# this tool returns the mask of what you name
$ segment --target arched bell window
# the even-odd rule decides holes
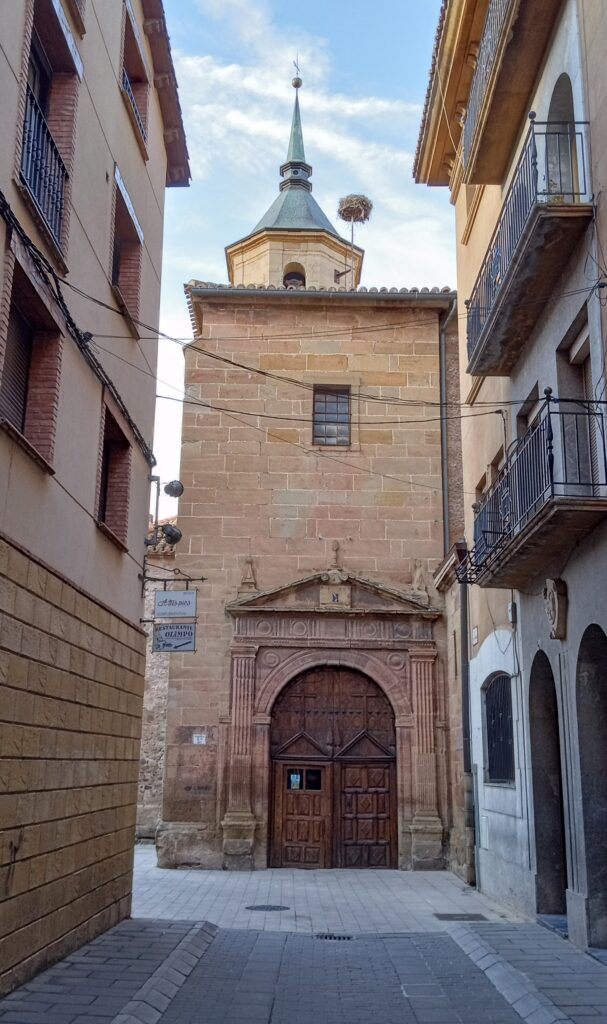
[[[290,263],[285,266],[283,273],[283,284],[285,288],[293,289],[294,288],[305,288],[306,282],[305,268],[299,263]]]

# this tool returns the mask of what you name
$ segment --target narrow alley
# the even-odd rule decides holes
[[[607,968],[553,932],[520,919],[466,885],[449,872],[288,871],[228,872],[157,869],[153,845],[140,845],[136,851],[133,916],[0,1000],[0,1024],[407,1024],[514,1024],[522,1019],[533,1024],[550,1024],[555,1021],[591,1024],[607,1021]]]

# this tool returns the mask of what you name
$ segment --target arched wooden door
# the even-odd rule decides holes
[[[272,785],[271,866],[311,868],[335,867],[372,868],[396,867],[395,731],[393,710],[382,689],[361,673],[343,668],[322,667],[304,673],[291,682],[280,695],[273,708],[271,731]]]

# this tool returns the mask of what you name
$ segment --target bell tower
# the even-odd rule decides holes
[[[237,287],[252,285],[280,288],[314,288],[318,290],[334,289],[337,284],[349,289],[359,285],[364,251],[339,235],[312,195],[312,166],[306,161],[298,95],[303,80],[298,76],[292,79],[296,94],[286,162],[280,168],[281,179],[278,196],[250,234],[225,248],[230,284]]]

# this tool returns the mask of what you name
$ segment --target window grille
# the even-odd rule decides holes
[[[337,445],[348,446],[350,442],[350,387],[341,387],[314,386],[313,422],[313,443],[320,445]]]
[[[514,745],[512,711],[511,680],[508,675],[500,674],[492,679],[486,686],[484,691],[485,707],[487,764],[486,769],[487,782],[514,782]]]

